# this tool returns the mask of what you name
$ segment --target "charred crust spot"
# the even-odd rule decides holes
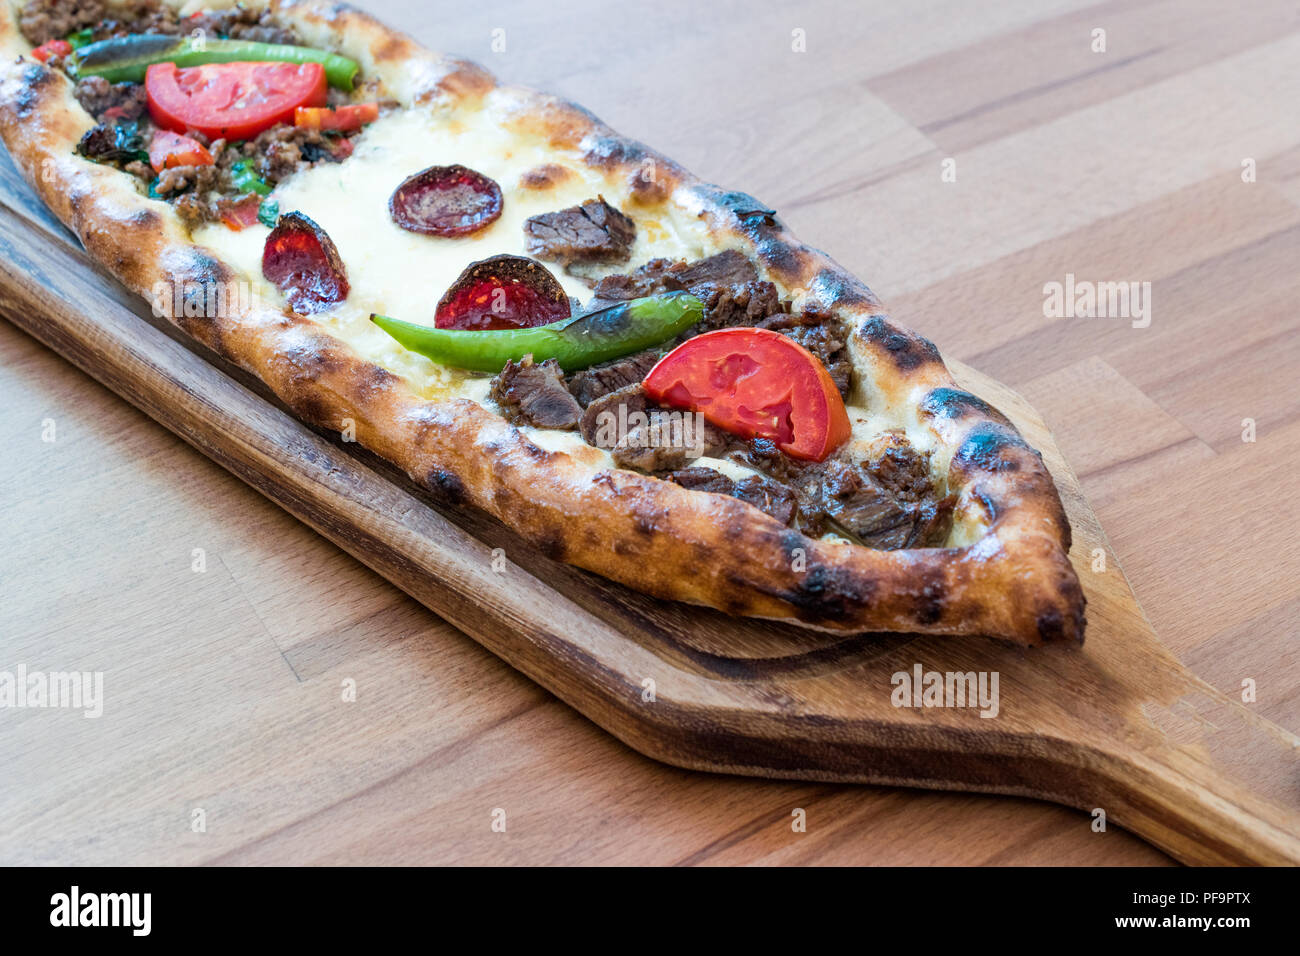
[[[15,112],[20,117],[26,117],[34,111],[39,103],[43,89],[49,85],[54,79],[54,72],[39,64],[32,64],[23,69],[21,76],[22,86],[15,98]]]
[[[26,86],[34,89],[42,87],[52,81],[54,76],[53,72],[45,66],[35,63],[28,66],[23,70],[22,79]]]
[[[308,422],[315,425],[324,427],[330,424],[330,409],[327,403],[311,393],[296,394],[290,398],[288,403],[295,413]]]
[[[860,326],[859,333],[866,341],[884,350],[887,356],[900,371],[912,371],[927,364],[941,362],[939,352],[932,343],[922,337],[909,335],[893,326],[882,316],[872,316]]]
[[[464,60],[455,60],[453,69],[444,76],[437,84],[438,88],[454,97],[461,98],[486,95],[496,84],[494,77],[484,68],[470,61]]]
[[[563,533],[556,529],[547,529],[535,536],[535,544],[544,556],[555,561],[563,561],[567,552]]]
[[[671,191],[670,183],[652,163],[643,162],[627,176],[627,180],[632,199],[639,203],[646,204],[661,201],[667,198]]]
[[[728,614],[736,616],[743,616],[750,610],[750,603],[743,597],[752,586],[752,582],[743,575],[734,571],[726,571],[723,576],[725,581],[729,586],[721,601],[719,609]]]
[[[971,413],[988,418],[1003,424],[1009,424],[1008,419],[994,407],[982,399],[966,391],[948,387],[939,387],[930,391],[921,404],[922,412],[933,417],[952,419],[960,419]]]
[[[612,170],[622,166],[636,166],[647,158],[647,149],[637,143],[612,136],[599,136],[584,153],[583,159],[588,165],[605,170]]]
[[[798,247],[778,238],[766,238],[757,242],[756,251],[758,258],[771,269],[784,276],[798,276],[801,272],[802,263],[805,256],[804,252]]]
[[[777,595],[798,609],[800,618],[810,620],[822,619],[836,621],[850,618],[856,608],[863,607],[870,603],[875,589],[874,581],[855,579],[851,574],[836,568],[823,565],[813,565],[808,568],[795,588]]]
[[[1061,530],[1061,541],[1064,552],[1068,553],[1073,543],[1072,528],[1063,504],[1059,499],[1059,494],[1057,494],[1055,504],[1055,510],[1056,519]]]
[[[775,210],[745,192],[710,190],[710,199],[732,215],[741,229],[758,243],[779,229],[779,222]]]
[[[384,62],[402,60],[409,52],[409,45],[403,37],[390,34],[377,48],[372,48],[372,55],[377,62]]]
[[[756,219],[764,220],[770,225],[776,223],[776,211],[747,193],[736,191],[728,191],[717,196],[717,202],[730,211],[743,222],[750,222]]]
[[[572,178],[573,172],[566,167],[558,164],[547,163],[537,166],[525,171],[520,177],[519,184],[522,189],[540,191],[549,189]]]
[[[656,526],[654,520],[649,516],[638,512],[633,515],[633,527],[636,532],[647,537],[651,537],[655,535],[656,531]]]
[[[161,218],[155,210],[147,208],[142,208],[133,213],[130,217],[128,221],[130,225],[144,229],[155,229],[159,227],[161,223]]]
[[[551,452],[544,449],[522,436],[518,446],[521,452],[534,461],[539,462],[544,462],[549,460],[553,457]]]
[[[436,500],[446,505],[458,506],[463,504],[467,499],[466,489],[461,479],[452,472],[439,468],[433,468],[426,474],[423,484],[432,493]]]
[[[831,269],[822,269],[813,278],[810,284],[810,290],[829,307],[860,306],[873,308],[879,305],[879,300],[867,285],[843,272]]]
[[[1043,641],[1048,642],[1063,638],[1065,633],[1064,617],[1059,610],[1053,609],[1037,615],[1036,622],[1038,635]]]
[[[915,596],[915,618],[920,624],[931,625],[939,621],[943,614],[947,589],[946,582],[941,572],[933,569],[922,572],[923,583]]]
[[[802,550],[806,556],[807,548],[807,542],[804,536],[798,532],[792,531],[785,531],[780,536],[779,545],[787,562],[793,562],[796,551]]]
[[[360,380],[361,388],[368,394],[373,394],[381,392],[401,383],[401,378],[382,367],[368,363],[357,363],[361,373]]]
[[[223,263],[219,260],[197,248],[190,248],[190,252],[187,274],[183,278],[190,281],[226,283],[235,280],[235,274]]]
[[[964,440],[952,460],[952,466],[964,471],[1003,472],[1019,471],[1021,466],[1019,459],[1007,452],[1028,451],[1029,447],[1014,431],[1007,426],[991,422],[983,422],[974,427]]]
[[[314,338],[304,343],[287,348],[283,356],[293,367],[295,371],[293,378],[297,380],[315,381],[324,375],[345,371],[348,361],[328,344],[322,344]]]

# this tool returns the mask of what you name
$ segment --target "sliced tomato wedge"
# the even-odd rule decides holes
[[[44,64],[53,54],[62,57],[68,56],[72,51],[71,43],[63,39],[51,39],[33,49],[32,54],[33,58]]]
[[[663,406],[697,411],[716,426],[744,438],[766,438],[795,459],[821,461],[848,439],[851,429],[844,403],[827,370],[816,357],[786,335],[764,329],[730,328],[699,335],[677,347],[657,363],[644,380],[646,395]]]
[[[148,149],[150,163],[155,172],[160,172],[166,168],[180,166],[195,166],[212,165],[214,161],[210,151],[196,140],[167,130],[157,129],[153,133]]]
[[[150,114],[157,126],[180,133],[198,131],[211,139],[222,138],[238,140],[250,139],[271,126],[292,120],[296,109],[301,106],[324,106],[327,94],[326,74],[320,63],[256,62],[230,62],[179,68],[173,63],[152,64],[146,71],[145,84]]]
[[[295,110],[294,124],[299,127],[323,130],[350,132],[378,119],[379,107],[377,102],[346,105],[336,108],[300,107]]]
[[[221,218],[223,223],[233,231],[240,231],[259,222],[259,210],[261,202],[261,197],[257,195],[248,195],[238,200],[227,203],[221,208]]]

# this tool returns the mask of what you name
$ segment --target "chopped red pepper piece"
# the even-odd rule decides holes
[[[157,173],[166,168],[181,166],[204,166],[213,164],[213,157],[206,147],[194,139],[166,130],[158,129],[154,131],[148,150],[151,166]]]
[[[62,57],[70,54],[73,48],[69,42],[63,39],[51,39],[33,49],[32,57],[40,62],[46,62],[53,54]]]
[[[346,105],[337,108],[319,107],[299,107],[295,110],[294,121],[295,126],[314,129],[348,132],[375,121],[379,114],[379,106],[377,102]]]
[[[222,208],[222,222],[229,228],[235,231],[240,231],[259,222],[258,214],[261,201],[261,197],[256,195],[248,195],[239,200],[228,203]]]

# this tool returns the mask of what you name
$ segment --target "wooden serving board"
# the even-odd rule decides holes
[[[964,366],[953,365],[959,381],[1003,410],[1042,453],[1064,497],[1075,532],[1073,558],[1089,601],[1087,644],[1025,651],[979,640],[892,634],[833,636],[656,601],[584,572],[552,562],[490,517],[441,508],[384,461],[297,422],[261,385],[151,316],[147,307],[100,270],[26,188],[5,157],[0,169],[0,313],[631,746],[667,763],[700,770],[827,781],[851,781],[1025,795],[1076,807],[1127,828],[1186,863],[1300,863],[1300,740],[1216,691],[1182,667],[1153,634],[1075,478],[1039,415],[1016,393]],[[895,707],[893,674],[923,671],[998,673],[999,713],[987,719],[976,708]],[[498,547],[508,561],[500,573],[492,568]]]

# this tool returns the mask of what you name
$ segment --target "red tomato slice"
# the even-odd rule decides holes
[[[181,133],[197,130],[212,139],[245,140],[278,123],[292,121],[295,109],[300,106],[322,106],[326,103],[327,84],[323,67],[317,63],[296,64],[284,62],[233,62],[208,64],[182,69],[171,63],[154,64],[147,68],[145,82],[150,115],[158,126]]]
[[[213,164],[213,158],[207,148],[194,139],[166,130],[155,130],[149,144],[148,150],[151,167],[158,173],[165,168],[180,166],[200,166]]]
[[[310,107],[300,107],[295,111],[294,122],[296,126],[322,130],[352,131],[376,120],[379,114],[378,102],[346,105],[334,109]]]
[[[822,362],[792,339],[769,329],[729,328],[699,335],[677,347],[657,363],[644,380],[646,395],[662,405],[696,411],[717,426],[740,437],[769,439],[791,457],[820,462],[848,439],[851,429],[844,403]]]
[[[62,39],[51,39],[33,49],[32,54],[33,58],[43,63],[47,61],[51,55],[56,55],[63,57],[68,56],[72,51],[71,43]]]

